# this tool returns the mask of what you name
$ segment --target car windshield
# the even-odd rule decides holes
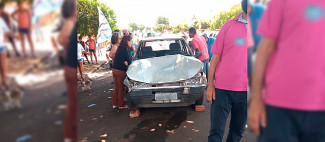
[[[144,41],[140,42],[139,47],[137,52],[138,58],[142,59],[147,58],[164,56],[169,55],[174,55],[178,54],[185,55],[192,55],[190,51],[188,46],[185,41],[180,39],[169,40],[165,39],[167,40],[160,40],[148,41]]]
[[[170,50],[170,45],[171,43],[175,43],[175,40],[165,40],[161,41],[156,41],[146,42],[146,46],[151,46],[153,51],[168,50]],[[177,44],[179,44],[178,42]]]

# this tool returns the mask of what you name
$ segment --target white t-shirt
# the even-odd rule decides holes
[[[0,46],[3,46],[4,44],[4,33],[10,32],[10,31],[5,22],[1,17],[0,20]]]
[[[81,44],[79,42],[77,45],[77,60],[80,60],[82,55],[82,52],[85,51]]]

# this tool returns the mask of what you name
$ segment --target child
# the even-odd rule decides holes
[[[19,32],[22,49],[24,56],[24,57],[28,57],[27,56],[25,49],[25,38],[23,37],[27,36],[28,42],[29,42],[32,54],[32,57],[36,58],[35,54],[34,47],[31,35],[31,13],[28,9],[23,6],[23,2],[19,1],[18,4],[18,8],[12,15],[13,19],[15,19],[18,23],[18,30]],[[16,17],[17,15],[18,17],[18,18]]]

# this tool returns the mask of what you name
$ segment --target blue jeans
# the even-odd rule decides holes
[[[261,134],[258,138],[258,142],[325,142],[325,111],[302,111],[275,107],[267,105],[266,107],[267,115],[267,127],[261,130]]]
[[[208,142],[222,142],[222,139],[224,134],[226,122],[229,114],[231,111],[231,117],[229,131],[227,139],[227,142],[239,142],[241,139],[245,130],[245,127],[247,119],[247,91],[232,91],[219,89],[215,88],[216,93],[216,97],[211,106],[210,114],[210,118],[211,124],[210,133],[208,137]]]
[[[207,76],[208,76],[209,66],[209,59],[207,59],[200,62],[204,63],[203,64],[203,71],[206,75]]]
[[[247,67],[248,77],[252,76],[253,68],[253,53],[254,55],[253,51],[253,47],[251,47],[247,49]]]

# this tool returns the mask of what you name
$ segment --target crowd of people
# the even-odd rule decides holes
[[[242,0],[242,12],[224,24],[217,35],[204,33],[200,35],[194,27],[189,28],[187,35],[182,29],[183,38],[192,39],[189,43],[194,53],[198,55],[198,59],[203,63],[203,71],[207,76],[208,83],[207,88],[207,100],[211,105],[210,116],[211,126],[208,142],[222,141],[228,116],[231,113],[231,117],[227,141],[241,141],[248,120],[249,127],[258,135],[260,141],[291,141],[292,139],[302,141],[307,140],[324,141],[324,127],[317,127],[317,125],[323,126],[323,123],[319,123],[321,119],[325,119],[324,110],[324,73],[320,72],[324,67],[324,57],[320,51],[324,51],[324,28],[316,28],[324,25],[324,11],[325,3],[321,0],[296,4],[294,0],[289,0],[285,2],[281,0],[271,0],[266,11],[265,6],[255,3],[248,3],[247,0]],[[117,30],[112,33],[111,43],[112,47],[109,56],[112,60],[114,87],[112,102],[112,108],[126,109],[127,107],[123,89],[125,89],[123,81],[126,77],[126,71],[131,62],[131,58],[136,51],[133,35],[126,30],[121,31]],[[138,117],[140,114],[139,110],[131,110],[130,117]],[[250,101],[249,116],[247,112],[248,89],[251,94]],[[287,5],[295,6],[296,10],[290,11],[286,10]],[[255,64],[252,60],[255,54],[256,58]],[[152,33],[148,33],[146,37],[151,37]],[[311,126],[303,125],[307,121]],[[297,16],[291,14],[305,13]],[[308,35],[300,31],[308,31]],[[284,123],[278,123],[281,118]],[[306,58],[305,54],[312,55]],[[295,30],[297,26],[302,29]],[[286,129],[284,134],[281,129]],[[304,129],[310,130],[310,132],[304,131]],[[296,52],[292,52],[294,47]]]

